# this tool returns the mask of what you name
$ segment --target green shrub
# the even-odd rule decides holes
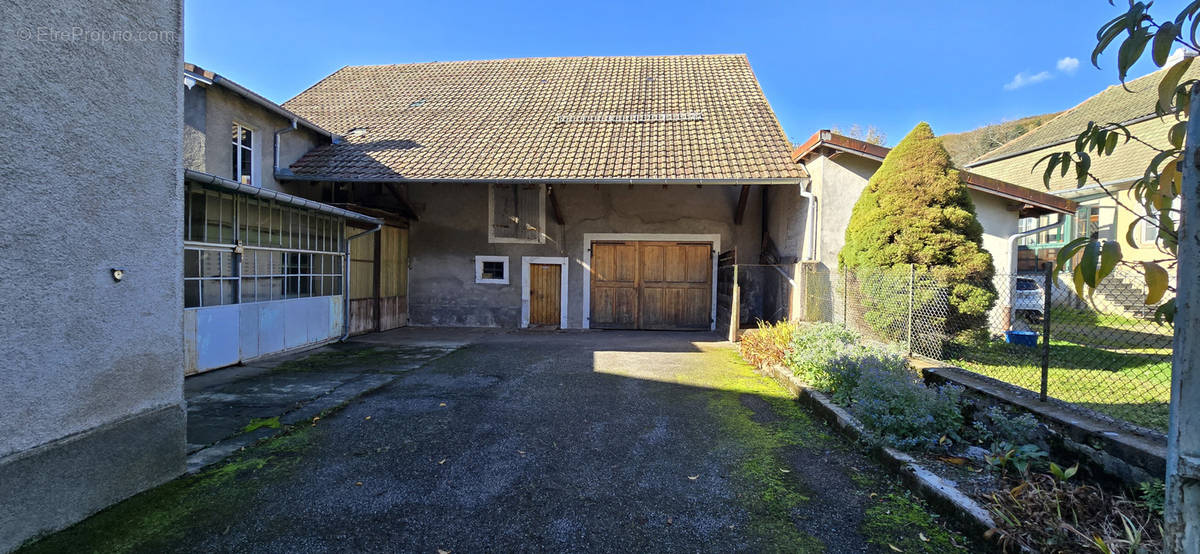
[[[856,202],[845,235],[845,245],[839,254],[839,264],[844,269],[854,271],[869,268],[887,269],[914,263],[925,274],[948,289],[947,300],[950,308],[945,325],[947,334],[952,336],[963,330],[982,327],[997,295],[991,280],[994,274],[992,257],[982,246],[983,227],[976,218],[974,205],[958,171],[951,167],[949,156],[928,125],[922,122],[889,153]],[[871,297],[866,290],[863,295],[868,318],[874,318],[873,326],[888,328],[896,323],[888,295]]]
[[[904,356],[893,349],[872,344],[850,346],[829,360],[824,377],[814,388],[832,394],[833,400],[841,404],[848,404],[852,401],[863,374],[877,372],[895,375],[907,379],[916,381],[917,377],[908,365]]]
[[[816,388],[823,391],[822,385],[825,381],[830,361],[841,353],[857,344],[861,338],[858,334],[840,325],[831,323],[819,323],[797,331],[785,359],[786,365],[797,375]]]
[[[962,423],[962,417],[959,403],[963,388],[955,385],[947,385],[940,387],[927,387],[919,382],[914,374],[905,374],[875,369],[869,369],[860,373],[858,384],[852,395],[853,401],[851,410],[876,440],[900,449],[920,449],[934,447],[944,434],[955,438]]]
[[[739,352],[744,360],[757,367],[764,367],[783,364],[787,353],[791,347],[793,337],[796,332],[796,326],[788,321],[773,324],[759,321],[757,329],[749,331],[743,335],[739,344]]]
[[[1023,413],[1019,415],[1010,414],[998,406],[993,406],[977,412],[973,415],[970,430],[975,440],[982,444],[990,444],[996,442],[1005,442],[1014,444],[1041,443],[1042,432],[1037,419],[1029,413]]]

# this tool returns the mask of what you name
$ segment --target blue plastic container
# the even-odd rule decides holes
[[[1005,331],[1005,339],[1007,343],[1033,347],[1037,347],[1039,334],[1034,331]]]

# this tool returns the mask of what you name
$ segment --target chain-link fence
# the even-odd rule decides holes
[[[1081,299],[1061,277],[1044,273],[1000,275],[987,282],[946,285],[939,275],[910,266],[881,270],[834,272],[803,263],[797,277],[800,291],[793,315],[800,320],[842,323],[873,340],[895,344],[913,354],[937,360],[1147,428],[1165,431],[1167,426],[1172,349],[1172,327],[1153,322],[1154,306],[1144,305],[1145,292],[1134,276],[1114,272],[1088,300]]]

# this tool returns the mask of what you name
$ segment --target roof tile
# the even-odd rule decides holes
[[[541,58],[344,67],[283,105],[346,138],[342,143],[315,148],[290,167],[299,176],[352,176],[359,179],[477,179],[510,178],[746,179],[802,177],[801,169],[789,159],[790,145],[767,102],[744,55]],[[583,122],[562,119],[582,116]],[[685,115],[700,112],[700,119]]]

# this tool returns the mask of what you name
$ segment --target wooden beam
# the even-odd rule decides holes
[[[548,186],[547,191],[553,212],[554,218],[557,224],[561,226],[566,224],[553,186]]]
[[[403,216],[414,221],[419,221],[415,211],[403,196],[398,191],[393,183],[386,183],[386,188],[397,201],[399,204]]]
[[[750,191],[750,185],[743,185],[741,189],[735,216],[734,223],[739,226],[742,223],[747,205]]]

